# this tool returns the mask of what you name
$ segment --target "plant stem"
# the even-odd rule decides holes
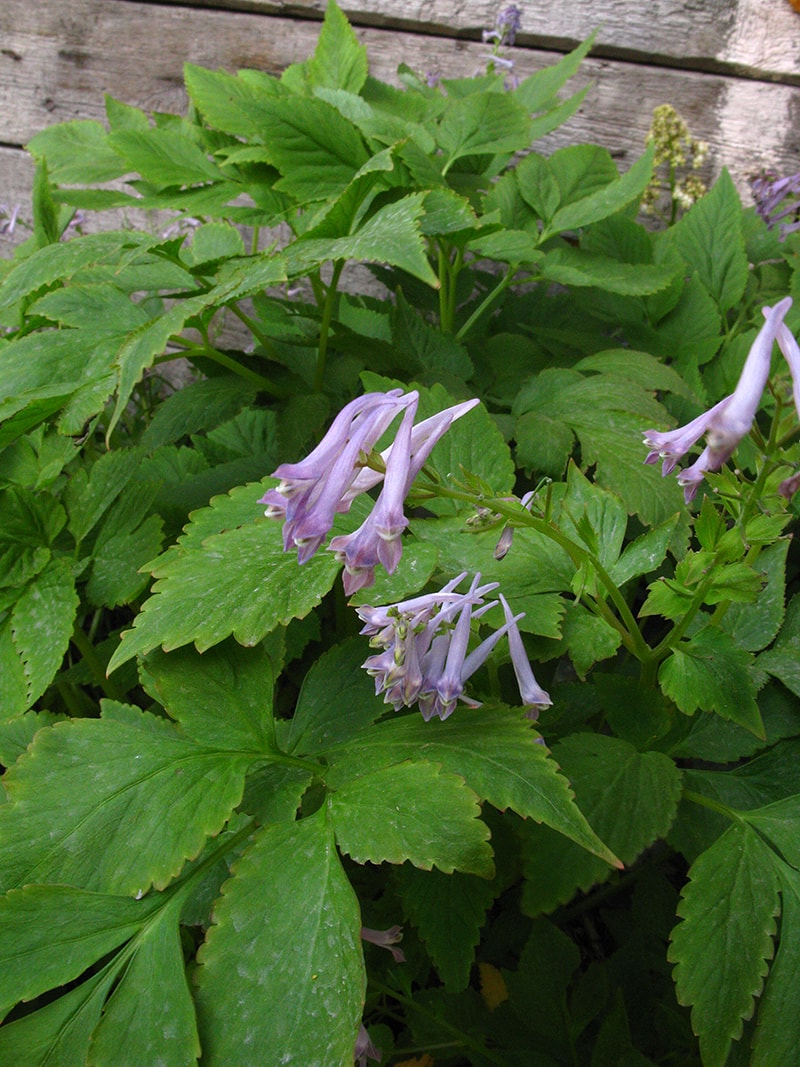
[[[268,392],[277,397],[282,397],[288,395],[288,391],[284,388],[265,376],[244,366],[226,354],[206,343],[197,345],[187,341],[183,337],[170,338],[170,343],[179,347],[182,354],[191,359],[196,357],[207,358],[242,378],[252,383],[262,390]],[[158,364],[174,359],[175,355],[166,355],[156,359],[153,363]]]
[[[337,292],[338,283],[345,261],[340,259],[334,263],[332,276],[326,292],[322,308],[322,315],[320,327],[320,335],[316,370],[314,382],[314,390],[322,393],[326,366],[330,329]]]
[[[70,639],[80,653],[82,658],[89,668],[95,683],[104,693],[109,698],[117,701],[124,702],[126,694],[117,687],[116,683],[106,676],[104,667],[95,649],[79,624],[77,622]]]
[[[472,312],[466,321],[460,328],[456,334],[456,339],[460,341],[466,337],[474,325],[512,283],[519,266],[513,263],[496,287],[488,292],[477,308]]]

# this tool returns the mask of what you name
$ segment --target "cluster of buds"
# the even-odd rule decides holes
[[[465,571],[437,592],[423,595],[386,607],[362,606],[356,610],[365,624],[361,632],[370,636],[370,644],[381,651],[367,659],[363,666],[374,679],[377,694],[384,693],[384,702],[397,709],[417,705],[426,721],[436,716],[443,720],[451,714],[459,700],[474,708],[481,704],[464,694],[466,682],[484,663],[500,639],[507,634],[511,659],[523,705],[528,708],[528,718],[536,719],[540,708],[551,705],[550,696],[536,683],[517,624],[524,614],[514,615],[504,597],[487,602],[484,597],[499,587],[497,582],[480,585],[480,574],[476,575],[465,593],[456,593],[456,588],[466,576]],[[500,602],[507,620],[504,625],[486,638],[472,652],[468,649],[472,623]]]
[[[690,502],[696,494],[706,472],[714,472],[721,468],[750,429],[761,400],[769,375],[773,345],[776,341],[788,364],[793,379],[795,404],[800,415],[800,348],[783,320],[792,304],[792,298],[788,296],[771,308],[763,308],[765,322],[750,349],[735,391],[686,425],[667,432],[645,430],[644,442],[650,451],[644,462],[652,464],[662,459],[662,476],[674,472],[679,460],[706,434],[706,446],[693,464],[678,473],[678,482],[683,487],[686,503]],[[781,489],[784,495],[791,495],[790,478]]]
[[[758,175],[750,178],[750,187],[757,213],[765,222],[770,229],[778,227],[781,241],[790,233],[800,230],[800,173],[781,178],[773,171],[764,171]]]
[[[692,136],[686,122],[671,104],[663,104],[654,109],[652,121],[646,140],[647,144],[653,143],[655,148],[653,178],[645,190],[642,200],[642,210],[653,214],[661,197],[668,192],[672,205],[672,214],[676,205],[686,211],[708,191],[696,172],[705,162],[708,151],[708,144]],[[661,167],[667,167],[668,178],[665,182],[657,171]],[[687,167],[689,171],[679,178],[677,172]]]
[[[375,567],[380,564],[391,574],[396,569],[402,554],[401,536],[407,524],[403,506],[412,484],[434,447],[453,422],[479,403],[475,399],[453,406],[415,425],[419,394],[396,389],[385,393],[367,393],[348,404],[337,416],[320,444],[302,462],[280,465],[272,475],[282,480],[277,488],[269,490],[260,501],[267,504],[266,517],[284,519],[283,540],[285,550],[297,549],[299,563],[305,563],[321,547],[332,527],[337,513],[347,513],[354,499],[383,482],[382,490],[367,519],[354,533],[333,537],[328,547],[344,565],[344,586],[347,596],[374,583]],[[393,443],[376,457],[371,456],[373,448],[398,415],[402,417]]]

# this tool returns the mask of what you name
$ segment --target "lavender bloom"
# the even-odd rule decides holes
[[[367,658],[363,666],[375,680],[376,693],[384,693],[384,700],[397,710],[417,704],[426,721],[436,716],[444,720],[453,712],[459,700],[475,708],[481,704],[464,693],[466,682],[484,663],[500,639],[508,633],[513,665],[524,703],[534,708],[550,704],[550,697],[536,684],[516,625],[524,613],[514,617],[503,600],[506,623],[477,646],[472,652],[468,652],[471,624],[499,602],[486,602],[484,597],[499,586],[496,582],[480,585],[480,575],[476,575],[466,593],[456,593],[455,589],[465,576],[464,572],[438,592],[421,596],[385,608],[363,607],[356,610],[366,625],[361,632],[372,636],[371,645],[384,651]]]
[[[396,964],[405,962],[405,956],[401,949],[394,947],[402,939],[403,931],[401,926],[396,925],[384,931],[376,930],[362,926],[360,933],[361,939],[390,950]]]
[[[484,43],[492,41],[499,45],[504,44],[510,46],[514,45],[516,34],[521,27],[521,12],[518,6],[514,4],[510,4],[498,14],[494,30],[484,30],[482,36]]]
[[[366,1029],[362,1024],[359,1030],[354,1051],[354,1061],[357,1067],[367,1067],[367,1060],[370,1059],[380,1062],[382,1056],[381,1052],[372,1042]]]
[[[533,720],[537,719],[540,710],[553,704],[549,694],[540,687],[533,674],[516,621],[505,598],[500,594],[499,598],[503,607],[508,626],[508,639],[512,663],[523,704],[528,708],[527,717]]]
[[[793,384],[793,398],[798,415],[800,419],[800,346],[785,323],[781,321],[776,336],[778,345],[789,367]],[[782,481],[777,491],[787,499],[791,498],[800,486],[800,472]],[[768,313],[769,309],[763,309],[765,317]]]
[[[4,204],[0,204],[0,236],[7,238],[12,237],[15,231],[21,206],[19,204],[11,208]]]
[[[771,230],[779,224],[781,241],[790,233],[800,230],[800,173],[779,179],[775,171],[766,171],[750,179],[751,190],[757,212]],[[787,218],[792,221],[783,222]],[[787,198],[793,198],[787,203]]]
[[[435,445],[455,420],[475,406],[479,401],[471,400],[451,407],[413,426],[418,396],[413,392],[394,442],[381,455],[385,468],[385,475],[366,467],[361,469],[342,499],[346,505],[357,495],[373,487],[383,477],[384,485],[375,507],[362,525],[353,533],[334,537],[328,547],[345,566],[343,581],[346,594],[351,595],[359,589],[373,585],[375,567],[380,563],[391,575],[399,563],[402,551],[400,537],[407,523],[403,510],[403,503],[414,481]]]
[[[644,462],[653,463],[662,458],[662,476],[674,471],[679,459],[705,434],[707,443],[699,458],[691,466],[678,473],[678,482],[684,489],[685,502],[689,503],[695,496],[706,472],[719,470],[732,454],[738,444],[749,431],[757,410],[769,375],[772,347],[783,319],[792,303],[791,297],[787,297],[767,311],[765,323],[752,345],[734,392],[685,426],[666,432],[651,430],[645,431],[644,442],[651,450]]]
[[[370,393],[354,400],[341,411],[320,444],[300,463],[280,465],[273,474],[282,480],[278,487],[267,492],[260,502],[267,504],[266,516],[284,518],[283,538],[284,549],[288,551],[294,545],[298,550],[298,561],[303,564],[316,552],[332,527],[336,513],[348,510],[355,494],[344,499],[359,473],[362,453],[369,453],[400,410],[417,401],[417,394],[402,395],[401,389],[385,393]]]

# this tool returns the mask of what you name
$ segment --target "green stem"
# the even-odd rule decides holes
[[[486,295],[479,305],[470,315],[466,321],[457,332],[456,339],[460,341],[467,336],[474,325],[511,284],[519,267],[513,264],[497,286]]]
[[[195,345],[181,337],[170,338],[170,344],[180,347],[181,354],[191,359],[196,357],[207,358],[242,378],[256,385],[260,389],[278,397],[288,396],[288,390],[264,376],[239,363],[231,357],[208,344]],[[174,355],[165,355],[153,361],[157,364],[175,359]]]
[[[682,794],[683,798],[715,812],[721,814],[735,822],[741,823],[743,821],[737,811],[718,801],[692,790],[684,790]]]
[[[105,669],[95,649],[79,624],[77,622],[70,639],[80,653],[82,658],[88,667],[95,683],[103,692],[109,698],[120,702],[124,702],[126,695],[111,679],[106,677]]]
[[[468,1034],[413,999],[380,982],[370,979],[370,987],[402,1004],[407,1008],[417,1012],[432,1022],[442,1030],[453,1035],[461,1047],[470,1049],[476,1053],[483,1059],[502,1067],[510,1067],[509,1062],[498,1053],[477,1042]]]
[[[651,658],[657,663],[666,657],[682,638],[688,629],[703,604],[707,593],[713,583],[714,577],[712,573],[699,585],[689,607],[680,620],[651,652]]]
[[[314,391],[322,392],[326,367],[330,330],[339,279],[345,263],[344,259],[334,262],[332,276],[326,292],[322,309],[322,315],[320,327],[320,335],[316,370],[314,382]]]
[[[226,305],[247,328],[257,340],[259,344],[268,354],[270,358],[277,359],[277,354],[270,338],[260,330],[254,320],[244,312],[235,304]]]
[[[585,547],[573,541],[550,523],[533,515],[503,498],[487,498],[437,484],[430,489],[435,494],[479,506],[487,507],[499,514],[510,519],[517,525],[526,526],[537,531],[563,548],[577,570],[584,561],[590,562],[620,617],[613,623],[624,640],[627,648],[638,660],[648,661],[654,653],[644,639],[634,616],[618,587],[598,559]],[[593,597],[595,605],[601,603]]]

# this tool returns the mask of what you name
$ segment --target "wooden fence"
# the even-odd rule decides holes
[[[545,151],[569,142],[590,141],[605,145],[625,168],[641,151],[654,106],[671,102],[688,121],[693,134],[711,145],[706,177],[712,178],[727,165],[747,202],[747,175],[766,166],[787,174],[800,170],[800,12],[800,0],[518,0],[523,23],[514,48],[508,51],[520,77],[550,64],[597,28],[596,45],[574,81],[575,88],[592,83],[580,112],[544,142]],[[33,167],[23,147],[36,132],[51,124],[77,118],[104,118],[104,93],[150,110],[183,109],[182,64],[186,62],[231,70],[249,66],[278,74],[287,64],[307,58],[314,49],[325,0],[207,0],[182,3],[156,3],[127,0],[0,0],[0,203],[29,219]],[[372,74],[391,81],[400,61],[425,74],[460,75],[481,69],[487,49],[480,37],[505,4],[478,0],[343,0],[342,5],[369,53]],[[0,251],[7,256],[23,228]]]

